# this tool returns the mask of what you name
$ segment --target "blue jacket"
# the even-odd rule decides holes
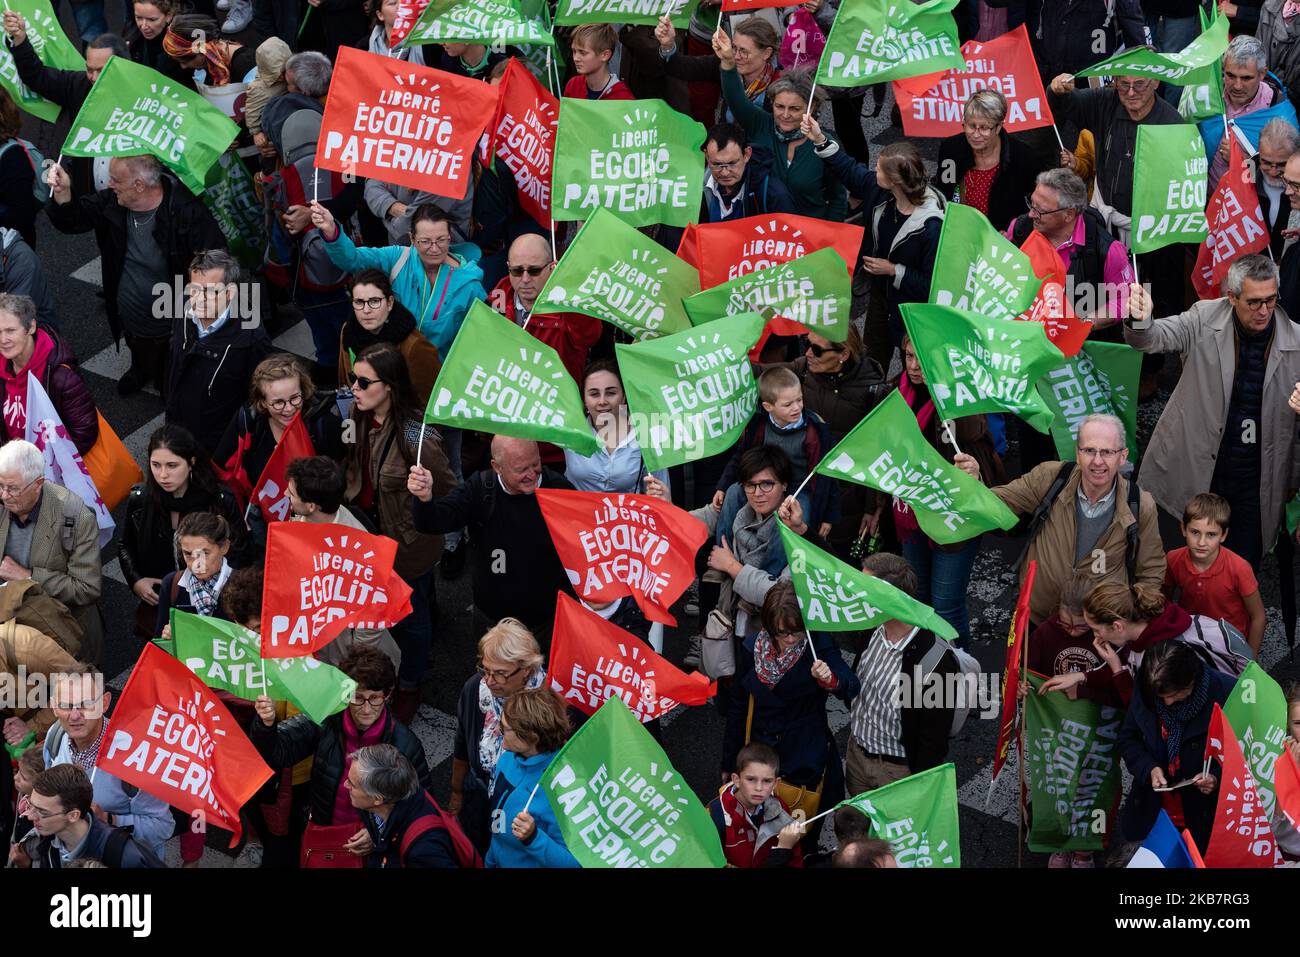
[[[480,256],[480,249],[470,242],[451,245],[450,254],[458,264],[458,268],[442,270],[432,289],[416,251],[410,246],[358,247],[343,230],[339,229],[336,239],[326,241],[326,249],[330,259],[339,268],[352,272],[373,267],[391,275],[399,260],[405,258],[392,284],[396,297],[415,316],[418,330],[437,348],[442,361],[446,362],[450,348],[473,300],[486,300],[486,295],[482,283],[483,273],[477,262]]]
[[[525,868],[575,868],[580,866],[565,845],[559,826],[543,789],[539,788],[529,804],[529,797],[554,756],[554,752],[539,754],[529,758],[521,758],[511,751],[503,751],[497,763],[496,778],[492,793],[492,840],[485,862],[487,867]],[[531,841],[525,845],[514,837],[511,831],[512,820],[524,809],[526,803],[537,829]]]

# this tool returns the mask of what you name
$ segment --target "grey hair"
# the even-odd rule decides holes
[[[360,779],[360,788],[369,794],[379,798],[386,804],[395,804],[414,795],[419,787],[418,777],[409,760],[392,744],[379,744],[359,748],[353,755],[353,760],[357,767]]]
[[[240,281],[241,269],[238,260],[224,249],[211,249],[197,252],[189,265],[189,273],[210,271],[216,269],[223,269],[223,280],[227,285]]]
[[[1300,131],[1289,121],[1281,117],[1275,117],[1262,130],[1259,137],[1260,145],[1266,140],[1284,149],[1290,157],[1300,146]]]
[[[1235,36],[1229,44],[1223,58],[1223,63],[1232,62],[1244,65],[1248,63],[1254,64],[1252,69],[1267,70],[1267,53],[1261,41],[1254,36],[1244,34]]]
[[[996,124],[1003,123],[1007,114],[1007,102],[1005,97],[1001,92],[991,89],[984,89],[976,92],[966,101],[963,111],[963,121],[968,120],[974,115],[988,120]]]
[[[1088,205],[1087,186],[1075,172],[1063,167],[1043,171],[1037,175],[1036,183],[1041,186],[1055,190],[1058,195],[1058,208],[1068,208],[1081,210]]]
[[[1279,281],[1278,267],[1269,257],[1257,254],[1250,254],[1238,258],[1230,265],[1222,290],[1233,296],[1240,296],[1245,280],[1258,282]]]
[[[294,77],[294,83],[302,94],[309,97],[324,97],[328,91],[332,75],[333,66],[325,54],[315,51],[305,51],[292,55],[285,63],[285,74],[292,73]]]
[[[46,462],[43,454],[33,443],[16,439],[6,442],[0,449],[0,474],[17,473],[24,482],[30,483],[46,474]]]
[[[767,87],[765,102],[772,103],[781,93],[790,93],[796,95],[808,105],[810,113],[816,114],[823,99],[819,91],[814,95],[812,77],[810,71],[804,69],[791,70],[785,72]]]
[[[34,329],[37,319],[37,311],[33,300],[29,296],[9,293],[0,293],[0,312],[8,313],[18,319],[24,331],[31,333]]]
[[[133,155],[117,157],[127,168],[131,177],[140,180],[145,186],[156,187],[160,185],[163,173],[162,166],[156,158],[148,154]]]
[[[1076,445],[1081,439],[1082,432],[1085,426],[1092,424],[1106,425],[1114,429],[1120,443],[1124,444],[1127,440],[1126,428],[1122,420],[1116,415],[1105,413],[1093,413],[1086,416],[1080,421],[1076,437]]]

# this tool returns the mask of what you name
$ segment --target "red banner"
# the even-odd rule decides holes
[[[1300,830],[1300,769],[1290,748],[1286,747],[1275,763],[1274,790],[1278,808],[1293,828]]]
[[[276,446],[253,490],[253,499],[258,505],[268,523],[288,520],[290,512],[286,473],[288,465],[296,459],[316,456],[315,450],[301,416],[301,410],[292,420]]]
[[[695,578],[694,556],[708,536],[706,525],[675,506],[654,497],[627,494],[538,489],[536,494],[560,561],[579,595],[589,600],[604,601],[631,595],[649,620],[675,626],[677,622],[668,610]]]
[[[1068,357],[1074,356],[1082,347],[1092,328],[1091,322],[1079,319],[1066,293],[1067,271],[1058,252],[1044,235],[1033,229],[1020,248],[1029,256],[1033,270],[1044,282],[1030,310],[1018,318],[1041,323],[1045,326],[1048,338]]]
[[[716,693],[716,683],[710,683],[704,674],[681,672],[638,638],[605,620],[563,593],[558,593],[547,679],[566,702],[590,716],[609,698],[618,696],[643,723],[663,716],[680,704],[701,705]]]
[[[485,83],[347,47],[340,47],[328,94],[315,160],[318,167],[405,186],[456,199],[464,199],[470,182],[473,151],[497,105],[498,91]]]
[[[540,225],[549,225],[551,221],[551,185],[559,102],[518,59],[511,58],[500,84],[500,100],[493,120],[488,129],[489,146],[511,171],[516,181],[520,206]]]
[[[1245,759],[1234,731],[1219,705],[1215,702],[1208,731],[1205,760],[1216,759],[1221,766],[1217,806],[1213,828],[1204,856],[1206,866],[1211,868],[1274,867],[1281,861],[1268,814],[1260,799],[1259,788]],[[1199,770],[1183,768],[1184,778],[1193,777]]]
[[[392,570],[397,546],[394,540],[339,525],[301,522],[277,522],[268,527],[265,568],[275,570],[265,576],[260,634],[263,659],[308,656],[333,641],[346,628],[382,629],[390,627],[412,612],[410,587]]]
[[[790,214],[770,214],[689,227],[680,242],[677,255],[700,271],[701,289],[708,289],[741,275],[784,263],[829,246],[835,248],[852,273],[857,262],[864,231],[861,227]]]
[[[395,47],[401,43],[410,32],[431,0],[398,0],[398,7],[396,17],[389,31],[389,47]]]
[[[967,65],[963,68],[893,82],[893,87],[906,135],[921,137],[945,137],[962,132],[963,105],[978,90],[991,89],[1001,92],[1007,98],[1008,110],[1005,126],[1008,133],[1048,126],[1054,123],[1025,26],[986,42],[969,41],[960,48]]]
[[[1021,665],[1030,617],[1030,600],[1037,567],[1036,559],[1027,562],[1025,578],[1014,613],[1008,636],[1006,661],[1002,685],[1002,710],[999,729],[999,734],[991,776],[996,779],[1007,757],[1016,727],[1019,703],[1018,690],[1021,677]]]
[[[1200,246],[1192,277],[1193,284],[1202,299],[1219,298],[1222,294],[1219,287],[1233,261],[1239,256],[1264,250],[1269,245],[1269,234],[1254,182],[1254,167],[1243,154],[1236,136],[1231,138],[1228,170],[1221,179],[1207,207],[1208,235]]]
[[[230,847],[236,847],[241,833],[239,810],[273,774],[218,696],[181,662],[150,642],[144,647],[111,717],[96,766],[191,815],[195,821],[233,831]]]
[[[789,0],[721,0],[721,7],[724,12],[733,12],[768,8],[785,7],[790,5]]]

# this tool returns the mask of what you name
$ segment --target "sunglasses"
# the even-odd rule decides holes
[[[526,272],[529,277],[536,277],[540,275],[549,268],[550,264],[539,266],[514,266],[508,267],[508,272],[510,276],[517,278],[522,277]]]
[[[357,385],[363,391],[367,390],[373,385],[385,381],[377,378],[373,379],[357,375],[352,372],[348,372],[347,377],[349,385]]]

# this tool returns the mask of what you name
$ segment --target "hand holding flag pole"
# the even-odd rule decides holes
[[[955,433],[955,422],[950,419],[944,422],[945,439],[951,444],[957,454],[961,455],[962,451],[958,445]]]

